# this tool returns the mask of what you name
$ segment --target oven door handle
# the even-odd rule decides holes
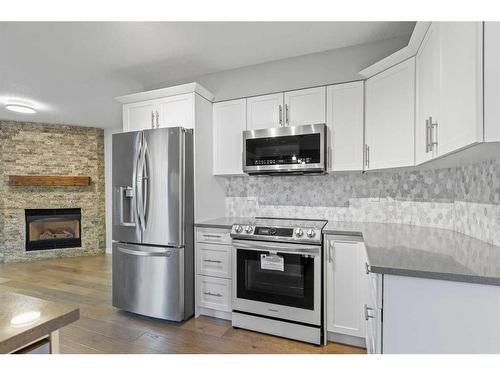
[[[290,253],[310,255],[316,255],[320,254],[321,250],[321,246],[315,245],[306,245],[290,244],[269,242],[257,241],[253,241],[233,240],[232,244],[234,248],[255,251],[279,252],[286,253]]]

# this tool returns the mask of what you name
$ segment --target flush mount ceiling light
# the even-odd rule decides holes
[[[38,112],[32,107],[27,105],[19,104],[6,104],[5,107],[8,110],[14,112],[26,114],[35,114]]]

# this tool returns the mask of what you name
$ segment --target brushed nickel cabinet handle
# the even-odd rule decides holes
[[[159,128],[159,113],[160,112],[156,111],[156,127]]]
[[[333,263],[333,255],[334,243],[333,241],[329,241],[328,252],[328,259],[329,263]]]
[[[205,262],[212,263],[217,263],[219,264],[223,262],[219,260],[206,259],[202,260]]]
[[[370,318],[374,318],[376,317],[371,315],[370,316],[369,311],[373,311],[373,308],[368,307],[367,304],[364,304],[364,311],[365,319],[367,322]]]
[[[283,126],[283,114],[282,105],[279,105],[279,122],[280,126]]]
[[[370,274],[370,268],[369,264],[365,262],[365,270],[366,274]]]
[[[431,146],[431,150],[434,151],[434,147],[437,147],[438,145],[438,135],[437,137],[438,124],[437,122],[433,123],[432,121],[432,117],[430,117],[429,120],[430,125],[430,129],[431,137],[430,135]]]
[[[155,116],[154,111],[151,111],[151,128],[154,128],[154,122]]]
[[[288,104],[285,104],[285,120],[287,127],[289,124],[289,108]]]
[[[204,295],[206,295],[218,297],[222,297],[222,294],[218,293],[204,292]]]
[[[429,142],[430,128],[429,119],[426,119],[425,122],[425,127],[426,135],[425,133],[426,145],[425,151],[427,154],[430,150],[430,140]]]
[[[219,235],[205,234],[203,234],[204,237],[213,238],[220,238],[223,236]]]

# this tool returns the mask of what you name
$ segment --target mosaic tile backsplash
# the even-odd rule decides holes
[[[356,172],[343,172],[321,176],[234,176],[226,178],[226,216],[273,216],[319,218],[340,221],[376,222],[399,223],[435,227],[454,230],[500,246],[500,158],[471,165],[445,169],[386,171],[364,173]]]

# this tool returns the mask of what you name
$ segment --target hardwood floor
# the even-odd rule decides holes
[[[93,256],[39,261],[27,263],[0,264],[0,288],[48,300],[77,304],[80,308],[80,320],[62,329],[60,336],[62,353],[84,353],[88,354],[107,353],[280,353],[328,353],[354,354],[366,353],[363,349],[332,343],[322,347],[240,329],[233,329],[229,321],[206,317],[192,318],[184,323],[175,323],[148,318],[121,311],[111,306],[111,256]]]

